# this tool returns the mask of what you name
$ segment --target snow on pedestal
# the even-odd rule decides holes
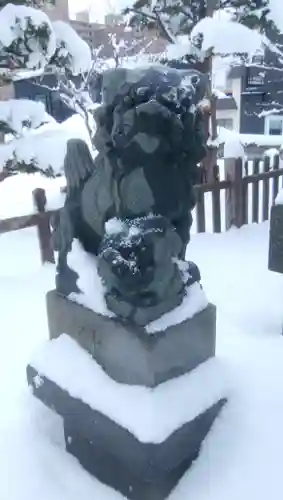
[[[108,376],[89,354],[67,335],[63,334],[59,338],[45,343],[32,358],[30,365],[35,369],[37,373],[32,382],[36,389],[42,387],[45,379],[49,379],[74,398],[80,400],[94,410],[102,413],[117,424],[129,430],[140,442],[158,444],[163,442],[175,431],[186,423],[191,421],[218,401],[227,397],[228,384],[224,366],[218,359],[213,358],[200,365],[190,373],[170,380],[154,388],[127,385],[118,383]],[[74,365],[77,371],[74,377]]]
[[[27,369],[28,380],[36,396],[63,417],[67,450],[74,454],[85,468],[99,479],[133,500],[153,499],[158,500],[165,499],[190,465],[197,457],[201,443],[224,404],[228,393],[226,373],[221,363],[215,359],[207,361],[188,374],[170,380],[153,389],[117,383],[105,373],[101,367],[74,341],[66,335],[61,335],[58,339],[48,342],[35,355]]]
[[[83,467],[99,480],[115,489],[131,500],[165,500],[198,455],[202,443],[226,401],[228,393],[227,375],[221,363],[215,358],[216,328],[216,308],[208,302],[199,282],[189,286],[181,305],[144,327],[139,326],[114,316],[107,309],[104,297],[104,288],[97,270],[96,258],[87,254],[75,239],[67,258],[68,265],[78,276],[76,285],[80,292],[70,294],[68,298],[60,295],[56,290],[47,293],[47,311],[50,339],[35,355],[27,368],[28,382],[39,399],[63,418],[66,449],[77,458]],[[184,278],[189,268],[184,264],[177,262]],[[107,229],[115,231],[114,226]]]
[[[211,303],[201,312],[181,323],[170,326],[163,331],[155,332],[149,335],[146,329],[123,321],[98,314],[61,296],[55,290],[47,293],[47,311],[50,339],[58,338],[64,331],[80,344],[103,368],[110,377],[119,382],[132,385],[141,385],[149,387],[154,387],[163,382],[192,370],[215,354],[216,320],[216,309]]]
[[[71,293],[68,298],[92,310],[97,313],[110,317],[115,316],[112,312],[108,310],[104,296],[104,287],[98,274],[97,267],[96,258],[85,252],[78,240],[74,240],[71,251],[68,255],[68,266],[79,275],[77,284],[82,293]],[[172,326],[179,324],[192,317],[206,308],[208,303],[205,293],[199,283],[195,283],[187,289],[186,293],[182,302],[178,307],[162,316],[158,319],[148,324],[145,328],[148,333],[154,333],[159,331],[163,331]]]

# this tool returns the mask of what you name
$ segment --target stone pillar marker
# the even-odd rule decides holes
[[[202,289],[200,272],[194,263],[185,261],[186,248],[190,237],[191,211],[195,204],[193,184],[197,174],[197,165],[205,156],[205,142],[202,130],[202,116],[197,105],[204,96],[203,75],[195,71],[187,73],[159,66],[136,70],[118,69],[106,71],[102,76],[103,100],[95,115],[97,129],[93,144],[98,151],[94,161],[86,144],[80,140],[69,140],[65,161],[67,192],[65,204],[54,222],[54,243],[57,254],[56,288],[48,293],[46,299],[50,339],[31,360],[27,368],[27,377],[34,394],[63,418],[66,448],[88,472],[131,500],[165,500],[198,456],[203,441],[228,398],[225,377],[215,356],[216,326],[216,307],[208,302]]]

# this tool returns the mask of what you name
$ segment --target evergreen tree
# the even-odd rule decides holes
[[[277,30],[274,24],[270,19],[269,15],[270,13],[269,0],[164,0],[137,0],[132,7],[125,8],[124,13],[131,13],[131,24],[141,28],[145,27],[158,29],[161,35],[170,42],[174,41],[174,37],[177,35],[189,34],[195,25],[201,20],[207,16],[211,16],[216,10],[225,10],[231,13],[232,19],[253,29],[257,29],[266,34],[271,30]]]
[[[90,123],[89,104],[91,100],[88,96],[85,88],[88,75],[92,68],[93,63],[90,48],[77,34],[70,25],[60,21],[51,22],[47,15],[41,10],[28,5],[18,5],[9,3],[0,9],[0,86],[8,87],[13,85],[13,79],[18,77],[20,72],[21,77],[32,78],[39,75],[43,77],[46,66],[51,66],[54,71],[57,82],[56,86],[49,89],[59,93],[61,98],[76,112],[81,114],[91,137],[93,131]],[[5,136],[9,135],[11,140],[5,154],[1,155],[0,174],[3,167],[11,172],[18,170],[24,171],[43,170],[34,157],[32,164],[20,163],[17,147],[17,140],[26,138],[30,130],[41,127],[47,121],[44,105],[38,102],[11,99],[5,102],[0,102],[0,142],[4,142]],[[52,175],[52,170],[44,167],[47,175]],[[75,83],[76,78],[79,82],[77,87]],[[0,144],[0,148],[6,147]]]
[[[130,24],[141,30],[145,28],[157,30],[160,36],[170,44],[177,44],[179,36],[188,36],[187,54],[182,48],[182,55],[179,60],[169,61],[163,58],[163,62],[173,65],[179,65],[180,61],[205,73],[212,73],[212,56],[216,54],[215,48],[211,47],[204,52],[203,47],[205,33],[199,31],[195,37],[193,30],[201,21],[208,17],[213,17],[216,11],[226,11],[229,15],[231,20],[245,26],[251,30],[255,30],[264,35],[270,40],[269,49],[272,44],[280,60],[280,52],[276,50],[276,45],[279,40],[279,31],[270,16],[270,0],[140,0],[136,0],[134,4],[124,10]],[[208,154],[203,166],[208,180],[212,181],[214,167],[217,163],[216,142],[217,133],[216,118],[216,98],[210,86],[208,90],[208,97],[210,101],[210,107],[205,109],[207,118],[205,127],[208,140]],[[227,55],[225,40],[223,40],[223,49],[219,55]],[[237,51],[233,54],[243,58],[247,54]],[[236,36],[232,31],[231,36]],[[218,30],[222,28],[218,26]]]

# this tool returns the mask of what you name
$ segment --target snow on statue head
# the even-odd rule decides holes
[[[182,302],[187,287],[201,279],[197,267],[191,263],[185,264],[180,260],[184,258],[192,220],[191,211],[195,204],[193,185],[197,171],[197,165],[205,156],[205,141],[202,129],[202,115],[196,104],[204,97],[201,74],[178,71],[159,66],[139,69],[119,69],[107,71],[102,77],[102,104],[96,111],[97,132],[93,141],[99,153],[93,161],[86,145],[81,141],[75,140],[69,141],[65,161],[65,168],[67,183],[67,195],[65,205],[55,226],[55,245],[59,254],[57,272],[57,290],[66,296],[82,292],[83,285],[78,262],[75,266],[71,257],[73,240],[77,239],[86,253],[97,257],[89,261],[96,268],[104,286],[106,303],[110,311],[119,317],[143,326],[176,307]]]

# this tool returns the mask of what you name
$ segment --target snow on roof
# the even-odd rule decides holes
[[[242,143],[246,146],[254,144],[255,145],[262,146],[279,147],[282,143],[282,137],[273,135],[262,134],[255,135],[257,134],[242,134],[240,135]]]
[[[229,96],[228,96],[223,92],[220,90],[216,88],[214,89],[213,90],[213,94],[219,99],[226,99],[231,97]]]
[[[14,81],[18,81],[41,76],[44,74],[44,69],[46,68],[40,68],[36,70],[25,70],[25,69],[18,71],[13,75],[12,76],[12,80]]]
[[[239,139],[243,146],[256,145],[260,147],[280,147],[282,143],[282,136],[269,135],[265,134],[240,134],[234,131],[228,130],[223,127],[219,127],[218,132],[218,140],[219,144],[225,144],[225,142],[232,140],[233,137]]]

